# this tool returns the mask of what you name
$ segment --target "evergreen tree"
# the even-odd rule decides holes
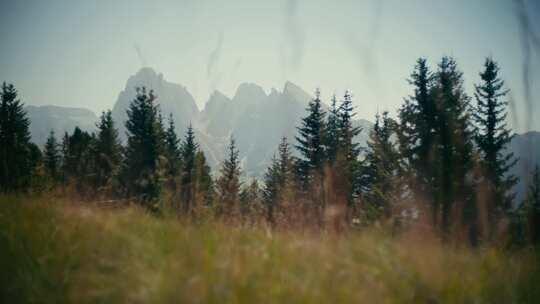
[[[88,184],[90,181],[90,177],[94,174],[93,161],[91,154],[92,149],[95,142],[95,138],[87,132],[83,131],[78,127],[76,127],[70,136],[66,131],[63,138],[61,147],[62,155],[62,181],[65,183],[73,183],[79,193],[85,192],[88,188]]]
[[[290,211],[287,205],[293,202],[294,198],[294,163],[289,144],[286,137],[283,137],[278,148],[278,157],[273,156],[271,163],[264,176],[264,186],[262,190],[262,199],[266,212],[265,216],[268,222],[273,223],[275,222],[275,211]]]
[[[54,183],[61,179],[61,155],[59,145],[55,136],[55,131],[51,130],[46,142],[44,149],[44,162],[45,168],[47,175],[51,180]]]
[[[23,103],[19,100],[17,91],[13,85],[3,82],[0,94],[1,101],[0,108],[0,192],[10,192],[24,189],[28,187],[33,170],[33,164],[30,157],[31,150],[29,126],[30,122],[23,107]]]
[[[30,190],[38,192],[44,190],[47,185],[47,178],[45,172],[43,158],[43,154],[37,145],[33,143],[29,144],[30,155],[29,159],[32,167],[33,168],[31,176],[30,185]]]
[[[194,195],[195,167],[195,157],[198,149],[198,145],[195,140],[194,132],[191,123],[187,130],[185,138],[180,150],[181,150],[182,165],[181,174],[181,183],[180,187],[181,195],[181,200],[183,207],[183,211],[187,213],[192,211]]]
[[[218,214],[233,215],[237,212],[239,195],[241,185],[240,178],[241,173],[239,161],[239,152],[236,147],[235,141],[233,137],[231,137],[228,149],[228,154],[220,170],[220,176],[216,182],[218,207]]]
[[[419,58],[408,82],[413,86],[414,94],[405,100],[404,104],[399,111],[400,122],[397,135],[399,142],[400,153],[407,169],[404,173],[408,177],[409,187],[417,193],[419,198],[427,199],[430,207],[436,213],[437,207],[433,198],[436,191],[435,187],[436,167],[436,147],[437,135],[436,131],[437,121],[437,109],[432,91],[434,83],[434,76],[429,70],[426,59]]]
[[[127,195],[136,198],[145,206],[155,210],[157,207],[156,203],[161,189],[160,166],[160,158],[163,148],[162,128],[159,118],[159,112],[158,107],[155,103],[156,96],[151,91],[147,92],[145,88],[136,88],[136,96],[130,105],[127,111],[128,120],[126,122],[127,136],[128,138],[125,150],[125,159],[122,176],[127,188]]]
[[[294,179],[294,160],[289,143],[287,137],[282,137],[281,141],[278,147],[279,162],[280,172],[280,185],[285,191],[287,187],[293,187]]]
[[[475,141],[480,153],[484,178],[483,185],[490,197],[486,198],[488,205],[488,221],[490,225],[489,229],[493,232],[498,218],[508,211],[516,194],[511,192],[512,188],[517,182],[517,177],[508,174],[509,169],[517,162],[512,153],[505,152],[507,146],[513,137],[505,122],[507,101],[503,100],[509,90],[504,90],[504,82],[499,77],[499,67],[493,59],[487,58],[484,65],[484,69],[480,74],[482,83],[475,86],[475,96],[477,103],[473,116],[477,127],[475,137]]]
[[[396,199],[399,194],[399,180],[398,176],[399,168],[399,157],[398,152],[394,147],[391,137],[393,133],[395,123],[392,119],[388,117],[388,112],[384,111],[381,119],[377,113],[375,124],[367,144],[368,148],[365,158],[367,164],[364,172],[367,188],[367,192],[365,196],[365,201],[369,207],[366,211],[368,219],[376,219],[382,216],[387,219],[392,216],[392,202]]]
[[[296,137],[297,143],[296,147],[302,157],[298,162],[298,169],[303,187],[305,191],[313,181],[315,176],[322,176],[323,163],[325,158],[325,149],[324,145],[325,131],[325,113],[322,107],[320,96],[320,91],[316,90],[314,99],[310,101],[307,108],[308,114],[306,117],[302,118],[301,125],[298,129],[299,136]]]
[[[169,117],[169,123],[168,127],[165,132],[165,147],[166,155],[168,162],[168,174],[170,178],[174,180],[175,177],[179,175],[181,155],[180,142],[178,138],[175,130],[175,126],[172,114],[172,112]]]
[[[62,163],[65,177],[68,178],[81,179],[86,173],[84,164],[87,160],[87,154],[92,141],[92,136],[88,133],[83,131],[78,127],[75,128],[71,136],[66,131],[62,144],[63,163]]]
[[[327,159],[330,164],[334,164],[337,156],[339,145],[340,134],[339,133],[339,109],[337,105],[337,100],[335,95],[333,95],[330,110],[328,114],[327,123],[326,125],[327,127],[325,134],[325,141],[326,155]]]
[[[431,210],[433,224],[441,230],[444,239],[448,238],[453,224],[460,224],[463,219],[468,227],[470,240],[474,243],[477,233],[477,212],[473,194],[474,187],[472,175],[473,155],[472,135],[469,110],[469,98],[464,91],[462,74],[457,68],[457,64],[452,58],[443,57],[435,74],[430,73],[425,59],[419,59],[409,81],[414,88],[414,94],[406,100],[399,113],[400,120],[398,137],[402,162],[406,169],[399,169],[409,182],[409,188],[418,195],[416,200],[421,199],[426,201]]]
[[[118,173],[122,160],[122,147],[119,140],[118,131],[115,127],[115,124],[112,117],[112,113],[110,110],[101,113],[100,120],[97,125],[98,130],[97,135],[92,153],[95,161],[95,186],[100,189],[111,185],[113,179]]]
[[[207,163],[206,158],[204,154],[201,150],[198,150],[195,156],[195,175],[196,179],[195,196],[194,200],[198,206],[205,206],[207,207],[212,205],[214,196],[214,186],[211,174],[211,168]]]
[[[469,98],[464,91],[462,73],[458,70],[456,62],[452,58],[443,57],[438,67],[435,90],[437,110],[437,124],[436,128],[439,138],[436,155],[440,157],[437,174],[438,178],[437,184],[439,188],[436,197],[436,204],[441,206],[441,230],[443,234],[443,239],[447,239],[451,231],[452,220],[455,220],[455,224],[460,224],[461,216],[457,215],[455,219],[450,218],[453,210],[462,210],[465,214],[465,224],[470,227],[469,236],[474,244],[477,231],[476,214],[472,181],[473,155],[472,136],[469,112]]]
[[[258,181],[255,179],[253,179],[249,186],[243,188],[240,194],[240,212],[243,218],[250,218],[255,219],[260,211],[261,201],[261,196],[262,196]]]
[[[320,227],[323,225],[323,220],[325,204],[324,177],[324,167],[326,156],[326,151],[324,142],[326,126],[325,113],[322,107],[320,96],[320,91],[316,89],[315,98],[310,101],[307,108],[308,113],[306,117],[302,118],[301,125],[298,129],[297,143],[296,148],[299,152],[301,157],[296,161],[296,177],[299,190],[307,200],[305,206],[309,208],[306,213],[307,217],[315,220]]]
[[[61,159],[60,164],[61,162],[61,172],[60,174],[62,183],[66,184],[68,180],[67,171],[68,171],[67,166],[68,162],[67,160],[69,152],[69,135],[67,131],[63,135],[62,140],[60,146]]]
[[[360,165],[358,158],[360,151],[359,144],[354,142],[354,137],[358,135],[362,130],[360,127],[354,126],[352,121],[355,115],[352,103],[352,96],[348,89],[345,93],[343,100],[338,110],[338,134],[337,167],[340,177],[340,181],[336,190],[338,197],[346,198],[347,207],[352,207],[353,201],[358,192],[359,185],[356,184],[359,175]]]
[[[527,196],[526,201],[529,231],[530,237],[531,242],[535,245],[540,245],[540,167],[536,165],[533,173],[530,187]]]
[[[280,163],[278,159],[274,155],[271,161],[270,165],[266,170],[264,177],[264,187],[262,192],[263,202],[266,210],[265,215],[266,219],[269,223],[274,224],[275,218],[274,212],[276,208],[280,201]]]

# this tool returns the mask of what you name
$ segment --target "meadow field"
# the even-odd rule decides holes
[[[0,204],[0,302],[5,303],[533,303],[540,300],[540,261],[534,249],[515,251],[492,248],[458,248],[441,244],[437,240],[409,232],[396,237],[376,228],[335,235],[323,232],[273,231],[261,225],[226,224],[215,221],[190,222],[167,215],[152,215],[137,207],[107,209],[69,200],[47,196],[1,196]]]

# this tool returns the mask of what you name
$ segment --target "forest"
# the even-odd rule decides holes
[[[466,92],[463,74],[454,58],[445,56],[433,65],[419,57],[407,79],[410,90],[393,118],[387,110],[377,114],[372,130],[363,130],[352,123],[356,114],[351,91],[324,102],[317,88],[292,139],[284,136],[262,178],[245,177],[233,133],[219,169],[213,172],[190,124],[185,134],[177,134],[173,117],[161,112],[158,98],[151,89],[139,87],[127,111],[126,142],[122,142],[110,111],[102,112],[95,133],[75,128],[71,133],[55,134],[53,130],[42,148],[30,141],[29,120],[15,86],[4,82],[0,95],[0,265],[0,299],[6,303],[25,302],[303,302],[330,302],[511,303],[531,303],[539,300],[540,269],[538,251],[540,240],[540,167],[530,168],[530,176],[515,176],[509,173],[518,160],[507,148],[515,133],[508,126],[508,92],[498,63],[489,56],[479,67],[480,83],[475,83],[472,97]],[[517,199],[514,187],[520,178],[528,184],[524,199]],[[366,146],[361,146],[352,139],[363,131],[370,135]]]

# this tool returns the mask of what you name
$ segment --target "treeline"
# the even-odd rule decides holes
[[[395,120],[386,112],[377,115],[366,147],[360,147],[353,137],[365,131],[355,126],[351,92],[346,91],[340,102],[335,95],[327,112],[324,107],[318,89],[309,104],[292,143],[283,138],[261,182],[243,180],[238,150],[232,137],[217,178],[212,177],[204,153],[200,150],[191,124],[181,140],[176,133],[172,115],[165,122],[152,91],[140,87],[127,112],[127,142],[122,146],[110,111],[102,113],[95,134],[76,129],[59,140],[52,130],[42,153],[30,140],[29,122],[13,85],[2,85],[1,126],[1,192],[40,191],[59,188],[72,190],[83,197],[135,202],[155,213],[170,210],[194,219],[210,216],[247,223],[263,221],[274,227],[312,228],[339,231],[373,225],[389,225],[396,233],[412,225],[423,226],[446,242],[466,242],[474,246],[482,243],[502,241],[506,244],[520,245],[540,241],[540,168],[535,168],[527,196],[523,202],[516,202],[513,187],[519,180],[508,173],[517,160],[506,148],[513,135],[506,122],[508,91],[500,77],[498,64],[490,58],[486,59],[472,99],[464,90],[462,74],[453,58],[443,57],[433,70],[423,58],[418,60],[409,78],[412,93],[404,101]]]

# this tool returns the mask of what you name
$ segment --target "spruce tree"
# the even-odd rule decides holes
[[[226,157],[220,170],[220,175],[216,183],[217,197],[218,206],[217,207],[218,214],[229,216],[233,215],[237,212],[240,188],[241,184],[240,177],[241,173],[239,159],[239,152],[236,147],[235,141],[233,137],[231,137],[228,149],[228,154]]]
[[[294,199],[294,188],[295,184],[294,175],[294,164],[289,144],[286,137],[283,137],[278,148],[278,157],[274,156],[269,167],[267,169],[264,176],[264,186],[262,190],[262,200],[266,210],[265,215],[268,222],[273,224],[275,221],[275,212],[278,211],[291,212],[289,204],[293,203]]]
[[[408,179],[410,188],[416,193],[420,199],[427,199],[428,206],[433,209],[435,215],[437,208],[433,199],[436,191],[435,186],[435,181],[436,173],[434,169],[437,155],[436,150],[436,146],[437,135],[436,131],[437,121],[437,109],[433,95],[434,77],[429,70],[426,59],[419,57],[413,72],[408,81],[413,88],[414,93],[410,97],[406,99],[404,104],[399,111],[400,122],[397,135],[401,157],[405,164],[407,170],[404,172]]]
[[[60,149],[59,145],[55,136],[55,131],[51,130],[46,142],[44,149],[44,164],[47,175],[50,179],[52,183],[55,183],[61,180],[61,156]]]
[[[473,167],[473,154],[472,136],[469,109],[469,98],[464,91],[462,73],[458,70],[456,62],[451,57],[443,57],[438,67],[435,90],[437,110],[437,123],[436,128],[439,138],[436,155],[440,157],[437,169],[438,182],[436,181],[438,188],[436,199],[437,205],[441,207],[441,228],[443,239],[448,239],[453,225],[461,223],[462,215],[456,215],[457,218],[452,218],[452,210],[463,210],[465,217],[465,224],[469,226],[469,236],[472,242],[476,243],[477,226],[473,187],[471,175]]]
[[[174,180],[176,176],[180,175],[180,165],[181,157],[180,140],[179,140],[175,130],[175,126],[172,114],[172,112],[169,117],[169,123],[167,128],[165,132],[165,149],[166,155],[168,162],[168,174],[170,179]]]
[[[181,201],[184,213],[188,213],[192,211],[194,200],[193,202],[194,197],[195,165],[195,157],[198,149],[198,145],[195,141],[194,131],[191,123],[188,128],[183,142],[180,149],[181,151],[182,166],[181,171],[181,182],[180,186],[181,196]]]
[[[274,212],[280,201],[280,163],[278,159],[274,155],[269,166],[266,170],[264,177],[264,186],[262,194],[263,198],[263,202],[266,211],[265,214],[266,219],[269,223],[274,224],[275,220],[275,216]]]
[[[325,149],[324,145],[325,133],[325,113],[322,107],[320,96],[320,91],[316,89],[315,98],[310,101],[306,110],[308,113],[306,117],[302,118],[301,125],[298,129],[298,135],[296,138],[297,143],[296,148],[300,153],[301,157],[298,162],[300,178],[304,190],[308,188],[310,184],[314,181],[315,176],[321,176],[325,157]]]
[[[158,107],[155,103],[156,97],[152,91],[147,92],[145,88],[136,88],[136,96],[130,105],[127,111],[128,120],[125,123],[127,131],[127,145],[125,149],[125,161],[123,165],[123,169],[122,178],[127,187],[127,195],[137,200],[150,209],[156,210],[157,206],[157,199],[159,196],[161,188],[160,169],[160,158],[163,148],[162,128],[159,118],[159,111]]]
[[[71,135],[66,132],[63,138],[62,145],[62,180],[65,182],[72,182],[75,186],[77,191],[81,193],[87,188],[86,185],[89,181],[89,176],[93,174],[93,163],[90,154],[95,138],[87,132],[83,131],[78,127],[76,127]]]
[[[337,100],[335,95],[333,95],[331,102],[330,112],[329,110],[326,127],[327,126],[325,134],[325,140],[326,158],[330,164],[334,164],[338,152],[340,135],[339,132],[340,129],[338,124],[339,120],[339,109],[337,105]]]
[[[204,153],[200,150],[198,150],[195,156],[195,175],[196,179],[195,196],[194,202],[199,206],[203,207],[208,207],[212,205],[214,197],[214,185],[211,174],[211,169],[206,160]]]
[[[112,117],[112,113],[110,110],[101,113],[100,120],[97,125],[98,130],[94,148],[92,152],[95,163],[95,186],[99,189],[110,186],[114,177],[118,174],[122,160],[122,147],[119,138],[118,131],[115,126],[115,123]]]
[[[255,219],[258,215],[261,209],[261,196],[262,196],[260,187],[258,181],[254,178],[251,183],[246,187],[244,187],[240,193],[240,212],[243,218],[246,219],[250,218]]]
[[[324,169],[326,150],[324,141],[325,139],[326,122],[325,118],[326,114],[323,109],[320,97],[320,91],[316,90],[314,98],[308,104],[306,117],[302,118],[301,124],[298,128],[298,136],[296,136],[297,145],[295,146],[300,154],[300,158],[296,161],[296,177],[299,190],[306,200],[306,205],[308,213],[307,217],[317,222],[318,226],[322,227],[325,204],[324,179]]]
[[[0,192],[11,192],[25,189],[30,185],[30,180],[33,170],[33,165],[30,155],[31,150],[30,143],[29,121],[23,107],[23,103],[19,100],[17,91],[13,85],[3,82],[0,94],[1,101],[0,108]]]
[[[512,188],[517,182],[517,177],[508,174],[509,169],[516,164],[517,160],[513,157],[513,153],[506,152],[506,148],[513,136],[505,123],[507,101],[503,100],[509,91],[504,88],[504,81],[499,78],[499,66],[492,58],[487,58],[484,65],[484,69],[480,74],[482,82],[475,86],[475,97],[477,102],[473,116],[476,126],[475,142],[480,153],[484,179],[482,185],[490,197],[486,198],[489,227],[492,232],[495,228],[498,218],[509,211],[515,194],[511,192]]]
[[[88,133],[76,126],[73,132],[70,136],[66,131],[62,144],[63,161],[64,175],[68,178],[81,178],[84,173],[83,170],[83,162],[87,160],[85,158],[93,137]]]
[[[532,179],[529,188],[526,200],[528,223],[530,239],[533,244],[537,246],[540,245],[540,167],[536,165],[532,175]]]
[[[366,166],[364,170],[365,179],[368,190],[364,197],[365,201],[369,207],[366,211],[368,220],[373,220],[382,217],[389,219],[392,215],[392,203],[396,200],[400,190],[398,177],[399,167],[399,157],[398,152],[395,148],[391,138],[394,132],[395,121],[388,117],[388,112],[384,111],[381,118],[377,113],[374,127],[367,142],[368,148],[365,158]]]
[[[358,179],[360,167],[360,163],[358,159],[360,152],[360,148],[358,143],[354,142],[354,137],[358,135],[362,130],[361,128],[353,125],[353,119],[356,114],[352,103],[352,97],[351,92],[347,90],[344,95],[343,100],[338,110],[338,130],[337,169],[341,179],[336,190],[339,197],[345,198],[348,207],[352,207],[354,198],[358,195],[358,190],[359,186],[355,184]]]

